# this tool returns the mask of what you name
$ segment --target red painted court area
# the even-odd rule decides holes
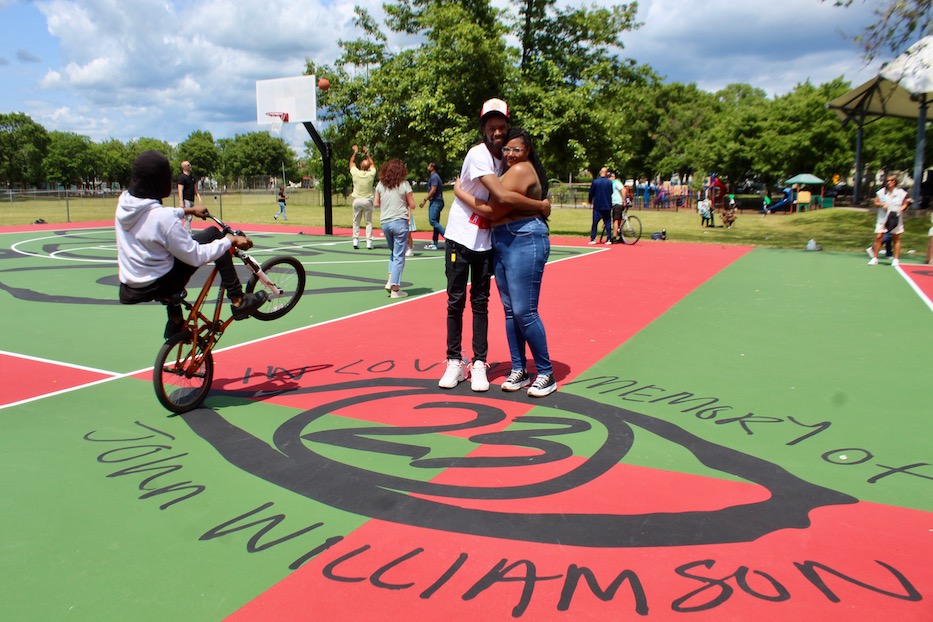
[[[70,389],[111,377],[104,373],[72,367],[49,361],[43,361],[0,353],[0,376],[3,380],[4,387],[0,395],[0,406],[12,404],[20,401]]]

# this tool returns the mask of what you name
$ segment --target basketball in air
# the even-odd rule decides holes
[[[323,91],[327,91],[330,87],[330,81],[326,78],[320,78],[317,84],[319,89]]]

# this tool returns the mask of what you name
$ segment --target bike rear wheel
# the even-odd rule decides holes
[[[187,333],[179,333],[169,338],[161,348],[157,355],[153,371],[153,382],[156,395],[160,403],[167,409],[175,413],[183,413],[201,406],[210,391],[214,368],[211,351],[203,351],[204,340],[199,339],[196,347],[192,347],[192,336]]]
[[[640,239],[642,232],[642,225],[639,218],[635,216],[628,216],[623,222],[619,232],[623,242],[629,245],[635,244]]]
[[[250,278],[246,286],[246,291],[250,293],[261,290],[265,291],[269,300],[251,315],[257,319],[265,321],[277,319],[288,313],[297,303],[304,292],[306,280],[306,274],[303,266],[296,258],[288,256],[278,256],[264,262],[261,267],[268,279],[277,287],[283,291],[281,294],[274,292],[254,274]]]

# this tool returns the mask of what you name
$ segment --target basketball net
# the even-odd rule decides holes
[[[279,135],[284,123],[288,122],[289,113],[281,112],[268,112],[265,114],[271,118],[270,132],[274,135]]]

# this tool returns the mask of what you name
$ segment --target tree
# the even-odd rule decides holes
[[[933,0],[876,0],[872,3],[879,5],[873,12],[877,18],[870,23],[861,34],[856,35],[851,38],[863,47],[866,59],[870,61],[885,50],[896,56],[912,43],[933,33]],[[833,0],[833,4],[838,7],[850,7],[854,0]]]
[[[608,57],[610,48],[622,49],[621,35],[640,26],[635,20],[637,3],[615,5],[603,7],[556,7],[556,0],[519,0],[518,18],[512,26],[521,44],[521,59],[520,68],[523,79],[546,85],[555,75],[569,84],[576,84],[583,80],[587,68],[603,61]],[[551,66],[557,69],[556,73],[549,70]]]
[[[50,182],[66,186],[76,183],[88,186],[93,186],[95,179],[95,168],[93,144],[89,137],[67,132],[54,131],[49,133],[49,146],[43,162],[46,178]]]
[[[297,177],[296,155],[282,138],[270,136],[268,132],[254,132],[243,135],[236,135],[232,141],[225,144],[223,154],[227,172],[234,177],[241,177],[245,178],[261,176],[272,178],[280,178],[284,167],[287,175],[291,178]]]
[[[207,131],[196,130],[191,133],[188,138],[176,147],[174,164],[176,169],[180,169],[180,162],[189,161],[192,166],[192,171],[195,177],[209,177],[218,172],[221,164],[221,151],[215,142],[211,133]]]
[[[43,180],[44,172],[42,164],[50,141],[47,130],[24,113],[0,114],[0,180],[7,185],[17,184],[22,185],[38,185]]]
[[[111,139],[94,146],[94,159],[96,164],[97,174],[99,178],[111,184],[118,183],[124,188],[129,185],[132,160],[127,145],[116,139]]]

